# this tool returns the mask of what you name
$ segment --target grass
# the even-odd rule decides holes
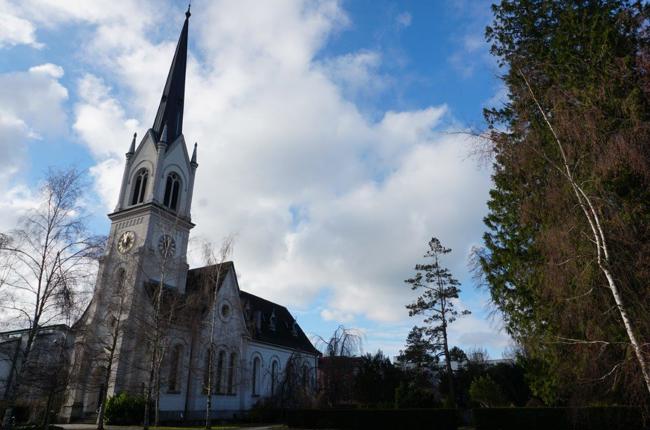
[[[229,430],[250,428],[261,427],[267,427],[273,430],[278,430],[289,429],[284,425],[274,425],[266,426],[262,424],[243,424],[241,425],[212,425],[211,428],[213,430]],[[181,427],[167,426],[163,426],[153,427],[152,425],[151,429],[156,430],[196,430],[205,428],[205,426],[187,426]]]

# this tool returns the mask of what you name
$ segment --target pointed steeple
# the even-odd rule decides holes
[[[191,16],[190,11],[188,7],[184,24],[180,35],[159,106],[152,129],[155,133],[157,137],[160,137],[164,126],[168,124],[168,142],[172,143],[182,134],[184,99],[187,55],[189,17]]]

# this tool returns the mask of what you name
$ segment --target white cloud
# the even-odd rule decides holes
[[[359,96],[378,95],[386,88],[389,83],[388,77],[378,74],[378,68],[381,63],[381,53],[374,51],[363,51],[347,54],[328,59],[322,63],[323,72],[335,83],[340,87],[344,94],[352,98]]]
[[[444,105],[411,112],[387,112],[379,123],[366,120],[355,106],[342,97],[340,84],[331,73],[358,84],[380,60],[378,54],[362,52],[329,61],[323,72],[313,58],[331,33],[348,22],[336,2],[321,2],[313,7],[301,2],[281,2],[276,5],[248,7],[230,2],[217,2],[197,15],[190,34],[203,49],[204,64],[190,58],[186,99],[186,139],[199,141],[200,153],[193,212],[197,227],[194,233],[216,241],[230,233],[237,234],[235,258],[243,287],[291,305],[305,306],[323,287],[332,290],[332,298],[325,316],[364,314],[373,319],[397,321],[406,315],[402,304],[409,291],[401,284],[433,233],[461,251],[476,232],[465,232],[473,209],[481,213],[488,182],[487,173],[476,171],[470,161],[465,163],[462,139],[435,131],[448,111]],[[113,145],[121,155],[129,141],[110,134],[125,127],[124,113],[106,93],[105,87],[88,77],[79,85],[84,107],[77,106],[75,128],[102,162],[93,171],[103,191],[118,181],[113,166],[102,159],[106,139],[125,142],[123,148]],[[153,116],[174,43],[153,44],[150,40],[145,47],[109,58],[124,84],[149,103],[141,109],[145,125]],[[159,58],[158,82],[153,86],[152,68],[143,67],[149,47]],[[293,226],[291,208],[300,207],[305,217],[299,227]],[[102,195],[115,196],[116,188]],[[90,43],[101,43],[102,34]],[[110,208],[116,203],[111,199],[105,203]],[[459,251],[458,262],[465,258]]]
[[[5,47],[26,44],[38,49],[44,46],[36,40],[35,27],[31,22],[13,14],[8,11],[8,5],[0,1],[0,27],[2,30],[0,33],[0,49]]]
[[[412,16],[410,13],[406,12],[401,12],[403,13],[398,14],[396,18],[396,21],[399,26],[404,27],[409,27],[411,24],[412,20]]]
[[[24,121],[31,131],[39,134],[46,133],[52,135],[59,135],[65,132],[67,119],[61,105],[68,97],[68,90],[57,80],[63,75],[63,70],[58,66],[51,64],[44,64],[30,68],[27,72],[11,72],[0,75],[0,112],[7,114],[12,114]]]
[[[120,159],[128,145],[132,133],[140,127],[136,119],[127,119],[124,110],[116,99],[110,95],[110,90],[101,78],[91,74],[85,74],[78,83],[78,95],[81,101],[75,105],[75,121],[73,127],[96,157],[103,160],[108,157]],[[122,142],[122,146],[116,144]]]
[[[320,311],[320,316],[326,321],[335,321],[341,323],[348,323],[354,320],[354,316],[352,313],[348,313],[342,312],[338,310],[332,310],[327,308]]]
[[[42,136],[48,137],[53,136],[58,137],[65,133],[67,119],[62,105],[68,99],[68,93],[58,80],[63,74],[63,69],[53,64],[44,64],[23,71],[0,74],[0,192],[4,197],[0,202],[0,232],[14,227],[17,216],[24,209],[33,207],[34,202],[29,189],[19,182],[15,181],[17,175],[26,165],[27,146],[30,141],[40,140]]]
[[[190,25],[191,48],[188,68],[184,132],[188,142],[199,141],[199,164],[193,202],[194,237],[202,236],[215,243],[232,232],[236,235],[234,258],[242,288],[293,307],[304,307],[326,289],[329,297],[321,318],[351,321],[360,314],[377,321],[403,321],[406,317],[405,305],[413,296],[403,282],[421,256],[432,234],[456,250],[448,264],[457,272],[465,270],[465,252],[480,234],[489,180],[488,172],[480,171],[467,159],[465,138],[443,132],[453,117],[444,104],[411,111],[389,111],[378,122],[364,117],[349,92],[379,92],[387,81],[377,73],[383,53],[363,50],[331,59],[316,59],[327,39],[350,23],[337,1],[308,2],[287,0],[274,2],[216,1],[196,6]],[[104,12],[93,2],[42,1],[25,3],[22,10],[34,22],[47,26],[81,22],[95,26],[83,51],[85,60],[97,71],[83,76],[78,83],[74,130],[98,162],[90,171],[108,210],[114,207],[126,149],[134,128],[142,135],[153,119],[182,19],[181,11],[153,2],[111,2]],[[53,79],[56,68],[42,67],[29,73]],[[409,15],[402,17],[402,26],[411,22]],[[193,255],[192,264],[201,263]]]
[[[479,34],[466,34],[463,39],[463,46],[466,52],[471,53],[478,51],[482,48],[486,48],[487,44],[483,36]]]
[[[449,337],[451,343],[459,346],[466,351],[473,348],[480,347],[486,348],[492,353],[504,351],[508,347],[512,345],[513,341],[502,329],[500,320],[490,321],[480,319],[473,315],[469,315],[458,319],[454,324],[450,326]]]
[[[498,108],[502,106],[509,101],[510,97],[509,91],[505,85],[501,84],[496,90],[494,95],[487,100],[483,105],[490,108]]]
[[[63,77],[64,71],[62,67],[51,63],[46,63],[40,65],[34,66],[29,68],[29,72],[33,74],[41,74],[57,79]]]

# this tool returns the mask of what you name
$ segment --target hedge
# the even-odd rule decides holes
[[[106,405],[105,420],[107,424],[116,425],[137,425],[141,424],[143,420],[146,401],[143,396],[130,395],[124,392],[109,398]],[[153,407],[149,410],[153,413]]]
[[[402,429],[417,430],[421,429],[434,430],[456,430],[458,417],[456,409],[313,409],[309,410],[286,410],[286,419],[289,427],[310,428],[364,429],[369,428],[380,430],[385,429]]]
[[[620,430],[643,429],[644,425],[641,409],[633,407],[612,406],[610,407],[559,408],[485,408],[473,410],[474,423],[477,430],[550,430]]]

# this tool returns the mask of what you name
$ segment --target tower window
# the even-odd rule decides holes
[[[179,198],[180,188],[180,179],[177,174],[172,172],[167,177],[164,197],[163,204],[170,209],[176,210]]]
[[[144,199],[147,183],[148,175],[148,171],[145,169],[140,169],[136,175],[135,184],[131,201],[131,205],[142,203]]]

